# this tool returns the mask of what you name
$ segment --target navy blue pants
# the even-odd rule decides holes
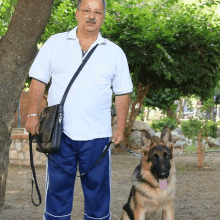
[[[65,173],[62,169],[49,160],[47,162],[47,167],[45,199],[45,203],[44,220],[71,220],[71,214],[73,203],[74,187],[77,168],[77,163],[79,166],[79,172],[82,173],[88,171],[101,155],[106,146],[109,142],[111,138],[103,138],[86,141],[76,141],[72,140],[64,134],[62,136],[62,144],[60,150],[50,156],[54,162],[62,166],[69,174]],[[84,210],[84,220],[98,219],[105,220],[111,220],[110,211],[110,201],[111,179],[111,161],[110,148],[109,150],[101,161],[85,176],[81,177],[81,181],[85,199]]]

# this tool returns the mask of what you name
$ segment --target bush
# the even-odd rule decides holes
[[[217,137],[217,123],[211,120],[208,120],[203,122],[199,120],[195,119],[190,119],[187,121],[183,121],[181,124],[181,129],[184,135],[185,136],[189,138],[193,138],[198,135],[198,131],[201,130],[202,130],[202,134],[204,138],[205,137],[209,136],[215,138]]]
[[[166,126],[170,127],[171,130],[174,130],[176,128],[177,124],[177,120],[174,118],[165,117],[163,118],[162,118],[158,120],[152,120],[152,122],[151,126],[154,130],[156,132],[163,131],[161,130],[165,127],[164,126],[168,125]]]
[[[197,136],[198,134],[198,132],[202,124],[201,121],[196,120],[198,119],[191,119],[193,118],[190,119],[186,121],[182,121],[181,124],[181,131],[183,132],[184,136],[189,138],[191,139]]]
[[[210,119],[207,123],[207,132],[208,136],[210,136],[214,138],[217,138],[217,123],[211,120]]]

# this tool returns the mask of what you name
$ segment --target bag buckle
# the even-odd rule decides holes
[[[59,123],[63,122],[62,121],[62,113],[60,113],[59,116]]]

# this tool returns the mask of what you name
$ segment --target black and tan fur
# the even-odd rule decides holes
[[[121,220],[174,220],[173,203],[174,194],[175,178],[175,170],[173,162],[173,146],[172,142],[171,131],[169,127],[165,126],[161,134],[160,140],[153,140],[148,132],[144,130],[141,132],[141,136],[143,148],[143,157],[133,173],[133,183],[131,191],[128,200],[128,202],[124,205]],[[159,179],[166,183],[165,186],[166,189],[161,189],[165,185],[159,185]]]

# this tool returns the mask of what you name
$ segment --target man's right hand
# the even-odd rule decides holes
[[[30,116],[32,117],[28,117],[26,121],[25,128],[26,132],[31,133],[33,135],[35,135],[37,131],[38,134],[39,128],[39,117],[37,116]]]

